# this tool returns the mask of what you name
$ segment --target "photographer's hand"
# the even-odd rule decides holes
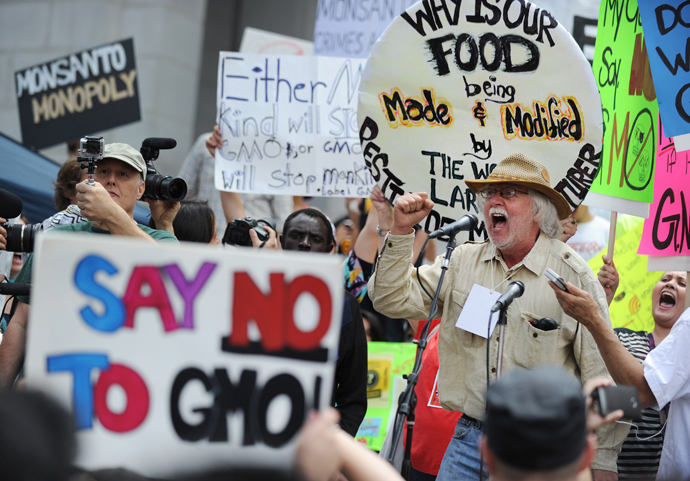
[[[586,382],[583,387],[583,393],[586,398],[587,414],[587,429],[590,431],[594,431],[598,429],[602,426],[616,421],[622,418],[624,413],[621,409],[613,411],[603,418],[594,408],[591,395],[594,390],[599,387],[609,386],[613,384],[613,380],[606,377],[600,376],[591,379]]]
[[[254,248],[263,248],[268,249],[283,250],[280,244],[278,241],[276,232],[270,227],[266,225],[262,226],[269,234],[269,239],[264,242],[260,240],[254,229],[249,229],[249,234]]]
[[[7,233],[5,228],[1,225],[0,226],[0,250],[6,250],[6,239]],[[0,224],[4,224],[7,220],[3,218],[0,218]]]
[[[147,199],[146,199],[145,200],[149,206],[151,211],[151,215],[155,223],[156,229],[168,231],[174,235],[173,222],[181,206],[180,202]]]

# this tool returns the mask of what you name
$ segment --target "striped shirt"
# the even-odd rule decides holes
[[[619,480],[654,480],[658,471],[664,437],[666,410],[658,411],[648,408],[642,411],[642,419],[634,422],[620,452],[617,463]],[[642,363],[653,346],[653,339],[649,333],[642,331],[634,331],[624,328],[618,328],[614,330],[623,345],[630,353]]]

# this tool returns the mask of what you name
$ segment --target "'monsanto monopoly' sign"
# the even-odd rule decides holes
[[[138,74],[135,62],[133,39],[131,38],[75,53],[15,72],[16,93],[20,116],[23,145],[42,148],[79,138],[85,135],[141,120],[137,78]]]
[[[77,464],[89,469],[120,466],[151,476],[164,476],[177,472],[226,465],[286,466],[294,441],[310,410],[322,408],[330,403],[343,300],[337,259],[326,256],[211,249],[206,246],[149,244],[119,237],[50,233],[43,238],[36,258],[28,335],[26,374],[28,386],[53,394],[73,411],[80,447]]]

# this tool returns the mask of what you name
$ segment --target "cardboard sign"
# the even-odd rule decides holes
[[[122,466],[151,477],[226,465],[286,466],[291,462],[290,449],[310,410],[327,406],[331,399],[343,301],[338,260],[328,256],[255,252],[248,249],[222,250],[189,244],[181,246],[148,243],[120,237],[53,233],[43,236],[34,266],[34,279],[28,334],[26,373],[28,387],[52,393],[74,412],[80,451],[76,463],[88,469]]]
[[[404,390],[406,383],[401,377],[410,373],[413,369],[417,345],[412,343],[368,342],[368,368],[367,391],[368,405],[365,417],[356,435],[357,440],[365,443],[369,449],[380,451],[388,431],[391,420],[394,420],[397,410],[399,394]]]
[[[690,162],[690,152],[676,152],[673,141],[665,136],[664,128],[660,124],[658,144],[655,142],[658,157],[655,174],[654,202],[650,207],[650,216],[645,220],[643,234],[638,253],[659,256],[690,256],[690,222],[688,216],[690,201],[690,174],[687,169]]]
[[[596,52],[593,68],[602,99],[604,126],[604,145],[601,161],[601,172],[590,190],[601,195],[588,197],[588,205],[646,217],[649,207],[638,203],[652,203],[653,191],[658,107],[647,54],[648,50],[642,31],[636,0],[631,0],[626,3],[602,1],[596,43]],[[625,199],[632,202],[612,204],[611,197]]]
[[[138,84],[138,72],[135,61],[133,39],[129,38],[72,54],[15,72],[15,84],[24,146],[39,148],[47,147],[100,131],[141,120]]]
[[[391,202],[406,192],[427,192],[436,205],[422,226],[428,232],[452,222],[465,214],[478,212],[476,195],[465,185],[464,180],[486,178],[500,161],[511,153],[522,152],[534,158],[547,167],[551,186],[562,193],[574,210],[584,198],[599,168],[602,132],[601,105],[591,68],[575,41],[550,13],[529,2],[456,2],[445,0],[434,2],[425,0],[416,4],[394,20],[373,48],[361,83],[358,114],[364,159],[377,183]],[[484,223],[468,238],[487,237]]]
[[[224,143],[216,152],[215,185],[219,190],[264,194],[339,197],[366,197],[375,183],[364,162],[358,136],[356,107],[357,91],[364,62],[360,60],[319,57],[262,55],[221,52],[219,61],[218,102],[218,120]]]
[[[670,137],[690,133],[690,57],[690,18],[687,13],[688,4],[683,0],[669,0],[660,2],[643,1],[639,3],[639,11],[644,31],[652,74],[657,90],[659,109],[666,133]]]

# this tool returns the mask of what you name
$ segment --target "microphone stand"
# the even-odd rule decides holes
[[[407,431],[407,440],[401,472],[402,477],[410,481],[412,474],[411,458],[410,460],[413,429],[415,420],[414,411],[417,400],[414,389],[418,381],[422,365],[422,354],[427,345],[427,337],[432,320],[436,312],[438,300],[445,275],[448,269],[452,252],[457,245],[454,238],[456,234],[452,234],[447,244],[445,257],[441,267],[441,273],[427,320],[420,336],[416,358],[412,372],[406,376],[407,386],[399,398],[394,428],[394,434],[389,453],[386,458],[390,464],[394,464],[394,455],[402,433],[403,424],[406,419]]]
[[[500,341],[498,349],[497,375],[496,379],[500,378],[502,374],[502,369],[503,355],[505,339],[505,328],[507,324],[507,306],[503,306],[500,308],[499,319],[497,323],[499,330],[499,337]],[[489,339],[486,340],[489,342]]]

